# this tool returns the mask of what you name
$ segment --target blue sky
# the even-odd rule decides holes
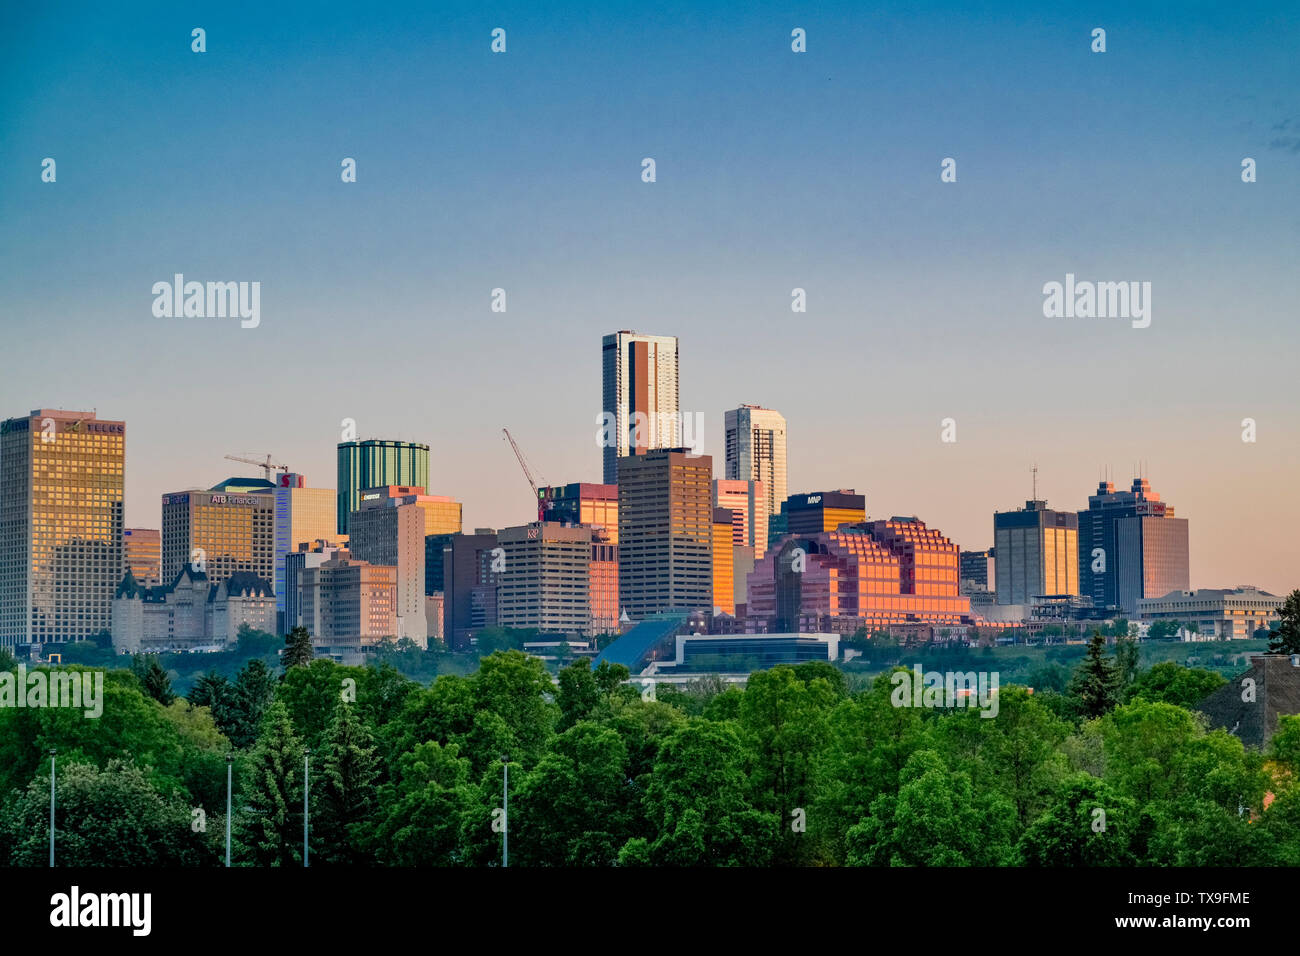
[[[1083,507],[1103,464],[1126,486],[1135,460],[1191,525],[1193,586],[1296,587],[1300,565],[1295,361],[1300,273],[1300,9],[1293,5],[792,4],[380,5],[55,5],[13,11],[0,41],[0,321],[10,359],[0,386],[0,415],[42,406],[89,407],[128,422],[128,523],[157,527],[160,493],[215,482],[238,468],[223,453],[271,452],[320,486],[331,486],[341,419],[356,418],[360,434],[427,441],[433,448],[431,491],[463,499],[468,525],[504,526],[528,520],[529,492],[499,431],[507,424],[547,481],[598,480],[599,335],[622,328],[681,336],[682,409],[706,415],[705,449],[720,454],[723,410],[750,401],[781,409],[789,419],[791,491],[856,486],[874,516],[918,513],[970,549],[989,545],[993,511],[1024,503],[1033,462],[1052,506]],[[244,331],[232,320],[154,318],[150,288],[178,271],[192,279],[261,281],[262,325]],[[1111,319],[1044,319],[1041,287],[1072,272],[1084,280],[1152,282],[1152,327]],[[808,313],[790,313],[791,288],[807,289]],[[490,53],[490,30],[507,29],[507,54]],[[957,159],[958,182],[939,182],[942,158]],[[957,419],[958,442],[939,442],[942,418]],[[1258,443],[1240,441],[1242,418],[1257,419]],[[342,158],[357,159],[358,182],[340,182]],[[807,30],[808,53],[790,52],[793,27]],[[1107,53],[1090,52],[1092,28],[1107,29]],[[190,52],[193,27],[207,29],[207,53]],[[57,160],[57,183],[39,181],[44,156]],[[1258,182],[1241,183],[1240,161],[1257,160]],[[508,312],[489,311],[495,287],[507,289]],[[657,183],[639,178],[645,156],[656,158]]]

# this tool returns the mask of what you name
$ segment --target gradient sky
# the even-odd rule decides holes
[[[705,446],[721,475],[722,412],[745,401],[777,408],[789,419],[790,492],[855,486],[874,517],[915,513],[971,550],[991,545],[993,511],[1024,505],[1034,462],[1050,507],[1080,509],[1106,464],[1125,488],[1139,459],[1156,489],[1190,524],[1193,587],[1255,584],[1280,593],[1300,584],[1296,356],[1300,338],[1300,6],[1089,4],[1069,13],[1035,4],[721,4],[706,13],[693,4],[318,4],[34,5],[9,11],[0,48],[0,417],[40,407],[89,408],[128,422],[127,524],[157,528],[162,493],[258,471],[222,460],[223,453],[270,452],[317,485],[333,487],[341,419],[356,418],[360,435],[430,443],[432,492],[462,499],[467,528],[524,523],[532,497],[499,430],[507,424],[545,481],[599,481],[600,335],[620,328],[680,336],[682,409],[705,414]],[[150,286],[178,271],[189,279],[261,281],[261,327],[244,331],[234,319],[155,319]],[[1084,280],[1152,282],[1152,326],[1135,330],[1123,319],[1044,319],[1042,286],[1070,272]],[[940,159],[957,159],[958,183],[939,182]],[[790,313],[790,290],[807,289],[808,314]],[[358,183],[340,183],[342,157],[358,160]],[[490,30],[508,30],[508,53],[490,53]],[[492,288],[507,289],[508,313],[489,311]],[[43,157],[57,159],[58,183],[39,181]],[[794,26],[808,31],[808,53],[789,51]],[[958,442],[940,443],[942,418],[957,419]],[[194,26],[207,29],[207,54],[189,51]],[[1241,442],[1242,418],[1257,419],[1258,443]],[[1257,160],[1258,183],[1241,183],[1240,161]],[[1095,26],[1107,29],[1107,53],[1089,51]],[[656,158],[658,182],[640,181],[644,156]]]

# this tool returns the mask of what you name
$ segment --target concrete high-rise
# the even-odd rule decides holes
[[[605,484],[617,484],[620,459],[626,455],[651,449],[679,447],[682,443],[679,397],[678,339],[674,336],[653,336],[625,330],[602,336],[602,434],[603,480]]]
[[[397,568],[395,614],[397,623],[396,638],[409,638],[422,648],[427,647],[428,630],[425,614],[425,513],[419,504],[420,494],[402,494],[413,489],[402,486],[390,486],[382,488],[363,489],[360,494],[360,508],[351,515],[348,548],[352,558],[375,565]]]
[[[311,636],[317,655],[356,661],[364,647],[377,646],[386,639],[396,637],[397,572],[394,567],[374,565],[354,558],[345,550],[340,550],[318,566],[305,568],[302,573],[300,617]]]
[[[528,525],[503,529],[498,533],[498,545],[502,550],[502,567],[497,594],[497,622],[500,627],[536,628],[543,632],[591,636],[590,575],[592,529],[580,526],[567,526],[552,522],[535,522]]]
[[[786,421],[779,412],[756,405],[743,404],[737,408],[724,413],[725,447],[725,478],[730,479],[762,481],[767,495],[767,515],[776,516],[788,495],[787,480]]]
[[[1097,492],[1089,497],[1089,509],[1078,512],[1079,534],[1079,577],[1082,593],[1100,607],[1120,607],[1129,614],[1137,613],[1139,600],[1162,597],[1171,591],[1186,591],[1190,586],[1188,534],[1188,520],[1175,517],[1174,506],[1162,501],[1145,478],[1135,478],[1129,491],[1117,491],[1110,481],[1100,481]]]
[[[687,448],[664,448],[622,458],[619,463],[619,599],[630,620],[639,621],[662,611],[711,609],[714,605],[712,576],[713,512],[711,500],[712,457],[692,454]]]
[[[94,412],[37,409],[29,415],[0,422],[0,645],[65,643],[89,639],[111,628],[113,594],[123,574],[125,422],[98,419]]]
[[[337,447],[337,533],[346,535],[351,514],[359,508],[361,490],[396,485],[417,487],[421,493],[427,493],[429,470],[429,446],[425,444],[388,440],[369,439],[339,443]]]
[[[994,530],[996,558],[995,569],[997,605],[1028,605],[1034,597],[1079,594],[1078,516],[1073,512],[1061,512],[1048,509],[1045,500],[1030,500],[1022,510],[994,513]]]
[[[274,582],[276,573],[275,530],[275,484],[263,479],[231,478],[207,490],[196,489],[164,495],[162,499],[162,584],[170,586],[188,563],[197,572],[206,574],[211,585],[219,584],[236,572],[247,571],[269,582]]]

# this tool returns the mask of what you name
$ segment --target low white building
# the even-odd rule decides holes
[[[1197,637],[1204,639],[1248,639],[1260,628],[1267,628],[1280,619],[1277,610],[1284,601],[1277,596],[1249,585],[1228,589],[1202,589],[1191,591],[1174,590],[1158,598],[1139,599],[1137,615],[1146,626],[1161,620],[1177,622],[1182,625],[1197,624]]]
[[[150,588],[139,585],[129,569],[118,587],[113,600],[111,631],[113,647],[117,653],[189,652],[223,650],[235,643],[242,624],[267,633],[276,632],[276,599],[271,585],[264,579],[250,572],[237,572],[217,585],[211,585],[205,573],[194,571],[187,563],[171,585]]]

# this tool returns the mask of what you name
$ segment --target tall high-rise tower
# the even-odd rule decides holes
[[[617,481],[619,457],[652,449],[678,447],[683,443],[679,408],[678,341],[675,336],[653,336],[625,330],[602,336],[603,482],[614,485]]]
[[[1026,508],[994,514],[996,601],[999,605],[1030,604],[1032,598],[1051,595],[1077,595],[1079,591],[1078,517],[1075,513],[1048,510],[1046,501],[1034,498],[1026,502]]]
[[[28,416],[0,422],[0,645],[63,643],[89,639],[110,628],[113,591],[122,575],[125,423],[101,420],[92,412],[37,409]]]
[[[405,486],[418,487],[421,493],[427,493],[429,468],[429,446],[425,444],[388,440],[368,439],[370,440],[341,442],[337,445],[338,463],[337,492],[337,534],[348,534],[351,514],[360,508],[360,492],[364,489],[378,488],[388,486]]]
[[[1135,478],[1129,491],[1117,491],[1113,482],[1101,481],[1095,494],[1090,496],[1088,510],[1078,512],[1079,536],[1079,577],[1082,593],[1092,598],[1094,605],[1105,607],[1117,606],[1131,614],[1137,612],[1137,600],[1163,597],[1171,591],[1190,589],[1188,533],[1188,520],[1175,517],[1174,507],[1161,500],[1145,478]]]
[[[776,517],[787,497],[786,421],[779,412],[756,405],[744,404],[735,409],[727,411],[724,416],[725,440],[725,478],[730,479],[762,481],[767,495],[767,515]]]

